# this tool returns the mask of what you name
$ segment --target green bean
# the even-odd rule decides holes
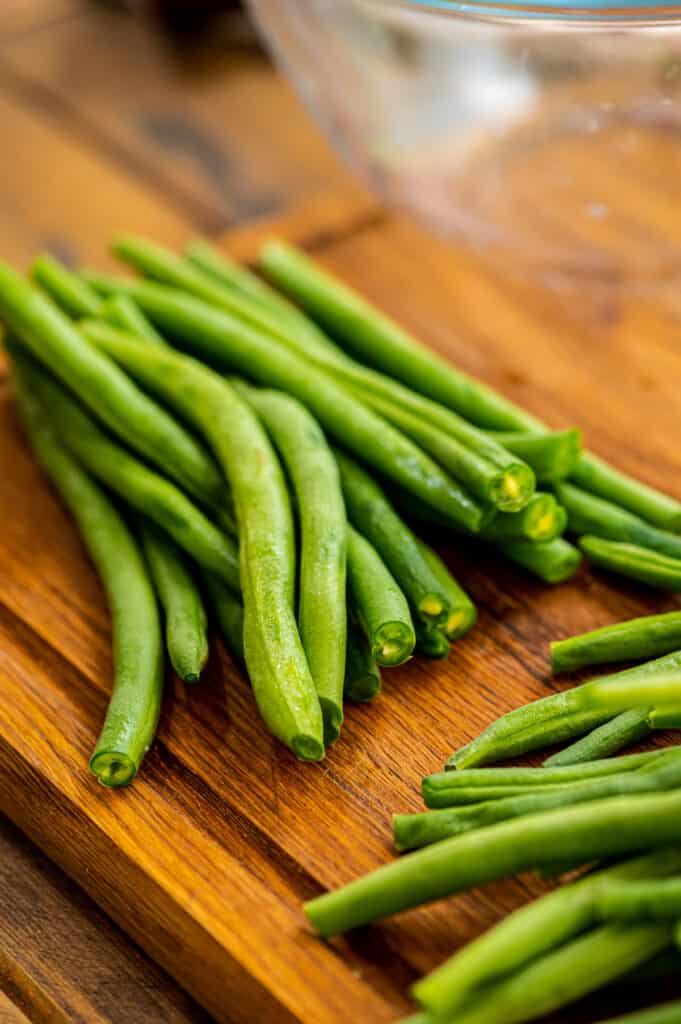
[[[449,656],[450,650],[450,643],[443,631],[435,626],[427,626],[419,622],[415,624],[416,645],[415,649],[417,653],[429,658],[439,660],[444,660]]]
[[[335,450],[349,521],[375,548],[406,597],[416,615],[427,626],[446,621],[449,605],[445,588],[428,563],[414,534],[396,512],[381,488],[360,465],[340,451]]]
[[[263,305],[283,319],[298,334],[303,333],[308,342],[326,347],[340,355],[342,351],[335,346],[319,329],[316,325],[293,304],[254,273],[229,258],[221,251],[203,240],[195,240],[187,245],[184,251],[185,258],[197,268],[230,291],[234,289],[243,296]]]
[[[669,946],[672,940],[672,927],[666,924],[631,926],[605,925],[574,941],[524,969],[518,976],[501,981],[488,992],[482,993],[457,1013],[456,1024],[497,1024],[501,1019],[506,1024],[517,1024],[535,1019],[560,1008],[612,982]]]
[[[602,885],[609,879],[634,879],[672,875],[681,868],[681,852],[677,849],[663,849],[602,869],[555,890],[503,918],[498,925],[467,946],[425,978],[416,983],[412,991],[419,1002],[444,1016],[458,1009],[472,992],[481,992],[496,981],[508,976],[518,976],[522,968],[555,949],[563,947],[573,938],[597,923],[595,912],[595,897]]]
[[[239,562],[236,548],[177,487],[138,460],[106,435],[75,402],[22,351],[13,351],[12,355],[42,402],[50,411],[51,419],[61,441],[72,455],[95,477],[114,491],[128,504],[153,520],[175,540],[176,544],[202,565],[215,572],[234,590],[239,590]]]
[[[36,258],[31,267],[31,277],[54,301],[65,313],[74,318],[99,315],[102,304],[96,292],[85,282],[49,254],[45,253]]]
[[[103,303],[101,310],[101,319],[114,326],[122,329],[150,342],[158,344],[165,344],[164,340],[130,297],[124,294],[114,294]]]
[[[574,533],[592,535],[608,540],[630,543],[656,551],[674,558],[681,558],[681,536],[656,528],[637,516],[604,499],[595,496],[570,483],[563,482],[555,484],[555,490],[559,500],[568,512],[569,529]]]
[[[418,538],[416,538],[420,549],[431,570],[442,586],[449,608],[449,613],[443,627],[444,634],[451,643],[463,636],[475,625],[477,618],[477,610],[471,599],[455,579],[444,562],[435,551]]]
[[[553,673],[565,672],[587,666],[623,661],[653,658],[681,649],[681,611],[641,617],[612,625],[560,641],[551,642],[551,666]]]
[[[144,553],[159,600],[165,614],[166,644],[171,663],[177,675],[185,682],[194,683],[198,680],[207,660],[209,651],[205,612],[201,596],[184,557],[180,551],[164,532],[160,530],[150,521],[142,517],[138,525]]]
[[[681,1024],[681,1001],[667,1003],[650,1009],[640,1011],[599,1022],[599,1024]]]
[[[483,751],[479,750],[476,740],[460,748],[451,755],[445,767],[447,771],[457,770],[467,757],[470,749],[476,744],[475,764],[479,766],[517,757],[579,737],[614,717],[614,713],[597,710],[557,716],[549,721],[530,726],[497,740]]]
[[[530,541],[535,544],[548,543],[562,535],[567,524],[567,514],[557,502],[553,495],[538,492],[534,494],[523,510],[515,513],[498,513],[492,521],[481,530],[480,537],[486,541],[499,544],[514,542]]]
[[[648,722],[649,708],[635,708],[623,712],[563,750],[547,759],[543,764],[550,766],[579,764],[609,757],[623,748],[647,737],[651,730]]]
[[[215,453],[231,485],[237,516],[240,544],[240,575],[244,606],[244,647],[246,664],[259,710],[270,731],[304,760],[318,760],[324,756],[322,714],[296,622],[294,608],[295,572],[294,525],[288,492],[281,465],[257,416],[222,377],[195,360],[164,347],[149,345],[124,336],[121,346],[128,353],[131,372],[201,433]],[[100,324],[99,328],[118,338],[120,333]]]
[[[572,577],[579,568],[582,560],[579,550],[561,537],[551,541],[539,544],[524,542],[508,542],[499,544],[498,548],[505,556],[546,582],[552,584],[560,583]]]
[[[446,838],[509,820],[560,808],[617,796],[629,796],[641,793],[658,792],[678,787],[681,782],[681,762],[678,751],[674,751],[665,759],[661,759],[657,769],[648,773],[628,772],[551,787],[533,787],[532,790],[471,806],[439,809],[410,815],[396,815],[393,820],[395,844],[398,850],[406,850],[427,845]]]
[[[651,729],[655,730],[666,729],[677,729],[681,728],[681,703],[680,703],[650,709],[648,716],[648,723]]]
[[[579,546],[588,559],[595,565],[658,588],[675,592],[681,591],[681,559],[673,558],[636,545],[605,540],[594,536],[584,536],[579,538]]]
[[[216,466],[197,442],[158,405],[144,394],[113,361],[87,343],[81,334],[51,301],[8,267],[0,264],[0,317],[31,351],[35,358],[48,367],[96,416],[129,445],[181,484],[194,496],[211,507],[219,507],[224,501],[224,484]]]
[[[90,768],[102,784],[113,787],[122,786],[132,781],[154,737],[160,710],[163,684],[163,645],[157,604],[141,553],[123,520],[110,501],[60,445],[48,421],[47,409],[38,403],[31,379],[26,377],[22,366],[15,368],[16,391],[23,422],[36,456],[73,515],[82,538],[104,587],[113,622],[115,676],[107,717],[90,761]]]
[[[542,484],[551,483],[567,478],[575,469],[582,450],[582,432],[575,428],[557,432],[549,432],[541,434],[526,432],[490,432],[492,437],[505,448],[521,459],[533,469],[538,483]]]
[[[415,634],[407,600],[400,588],[374,547],[350,525],[348,529],[348,576],[352,605],[370,642],[372,654],[378,664],[385,667],[400,665],[412,655],[415,644]]]
[[[435,810],[464,807],[497,801],[527,794],[529,789],[533,794],[554,794],[565,788],[565,783],[539,783],[529,786],[524,784],[514,785],[509,784],[495,785],[491,782],[489,785],[477,784],[470,787],[464,786],[453,788],[432,785],[431,778],[439,779],[437,775],[423,780],[422,787],[424,802],[429,809]],[[463,775],[470,770],[465,769]]]
[[[407,855],[338,890],[319,897],[306,905],[307,918],[321,935],[330,936],[484,883],[541,867],[544,863],[575,858],[587,863],[602,858],[681,842],[681,792],[673,792],[632,797],[615,797],[572,807],[543,812],[450,838]]]
[[[163,287],[142,282],[136,284],[133,295],[146,313],[166,331],[182,335],[184,341],[203,357],[244,374],[263,384],[287,391],[306,405],[331,436],[406,489],[421,495],[427,502],[473,530],[478,530],[487,514],[472,498],[410,441],[355,399],[328,375],[315,369],[273,341],[230,316],[203,303]],[[118,360],[124,359],[129,370],[134,354],[127,345],[127,338],[101,324],[91,324],[86,329],[87,338]]]
[[[598,892],[596,900],[596,913],[601,920],[640,923],[653,920],[681,920],[681,878],[676,878],[651,881],[614,881],[604,882]]]
[[[381,691],[381,679],[380,670],[372,653],[369,641],[350,610],[348,617],[348,627],[344,693],[346,699],[357,702],[367,702],[373,700]]]
[[[481,382],[468,376],[428,349],[353,291],[294,248],[281,242],[270,242],[261,253],[260,264],[270,279],[312,315],[359,358],[456,412],[479,427],[495,430],[545,433],[547,428],[537,419]],[[621,473],[591,453],[585,452],[580,457],[572,478],[587,490],[620,504],[657,526],[674,531],[681,529],[681,503]]]
[[[230,652],[239,662],[243,663],[245,659],[243,641],[243,606],[240,600],[212,573],[202,571],[202,583],[214,617]]]
[[[347,522],[337,463],[316,420],[297,400],[279,392],[238,386],[237,391],[254,409],[263,422],[286,467],[295,494],[300,524],[299,625],[301,637],[324,717],[325,744],[329,745],[339,737],[343,719],[343,689],[345,669],[347,626],[346,589]]]
[[[495,748],[495,742],[521,729],[541,725],[557,715],[592,710],[612,711],[613,715],[637,707],[681,703],[681,651],[621,672],[593,680],[571,690],[551,695],[514,710],[498,719],[468,746],[465,756],[459,756],[457,767],[472,767],[480,763],[479,758],[488,756]]]

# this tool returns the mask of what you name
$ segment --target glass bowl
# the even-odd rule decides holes
[[[379,0],[250,0],[253,12],[277,60],[338,149],[386,201],[416,213],[438,232],[454,237],[516,272],[538,274],[546,281],[630,283],[648,288],[681,273],[681,2],[648,4],[635,0],[619,0],[616,8],[599,0],[479,0],[467,3]]]

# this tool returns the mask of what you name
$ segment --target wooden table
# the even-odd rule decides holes
[[[534,879],[520,879],[414,914],[326,947],[300,930],[299,900],[387,859],[389,812],[418,808],[418,777],[438,766],[450,748],[476,732],[494,712],[547,693],[546,643],[550,638],[674,604],[637,587],[585,572],[563,588],[545,588],[487,554],[449,553],[480,607],[480,626],[445,666],[417,662],[391,675],[385,694],[373,709],[350,709],[345,737],[320,769],[302,769],[274,744],[254,720],[247,686],[222,651],[214,658],[201,693],[188,695],[174,682],[156,746],[138,783],[126,796],[96,793],[81,765],[102,710],[111,670],[107,618],[101,594],[66,517],[27,455],[2,381],[0,397],[0,560],[0,807],[152,955],[150,960],[88,898],[7,822],[0,831],[0,1021],[200,1021],[208,1018],[152,960],[158,960],[220,1020],[275,1024],[390,1021],[406,1010],[409,980],[542,888]],[[464,250],[454,255],[410,226],[381,212],[347,177],[285,87],[252,44],[217,45],[182,56],[143,22],[74,0],[9,0],[0,27],[0,130],[12,143],[11,157],[0,162],[0,257],[23,264],[42,246],[77,261],[106,264],[105,243],[120,228],[150,234],[172,245],[197,231],[223,241],[233,254],[249,259],[263,235],[279,231],[309,248],[442,351],[558,426],[578,418],[594,446],[632,472],[681,496],[679,310],[673,301],[655,310],[623,291],[579,304],[483,267]],[[177,918],[167,897],[166,872],[187,866],[193,844],[235,892],[212,894],[223,917],[207,927],[208,909],[188,883]],[[140,846],[108,848],[113,836],[124,846],[128,821],[149,809],[177,827],[178,863],[144,865]],[[575,1008],[560,1021],[590,1021],[637,1000],[631,992]],[[159,824],[143,825],[152,861]],[[60,726],[41,747],[37,721]],[[244,934],[229,936],[231,901]],[[274,934],[283,936],[280,948],[268,948]]]

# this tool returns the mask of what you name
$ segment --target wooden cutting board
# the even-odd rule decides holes
[[[488,552],[454,540],[444,553],[480,608],[480,623],[443,664],[419,659],[385,674],[384,694],[370,707],[349,708],[343,737],[320,765],[301,765],[261,727],[246,680],[217,641],[202,683],[189,689],[170,676],[158,740],[133,788],[113,793],[97,786],[87,771],[87,757],[104,713],[112,672],[108,618],[100,589],[68,517],[29,456],[12,406],[10,381],[3,379],[0,392],[0,808],[220,1021],[319,1024],[381,1024],[408,1012],[408,983],[545,886],[533,877],[502,882],[325,944],[309,934],[300,910],[301,901],[390,860],[390,814],[419,809],[419,780],[496,715],[555,688],[548,672],[547,641],[621,618],[672,608],[675,600],[587,570],[560,588],[545,587]],[[224,238],[230,251],[248,259],[263,236],[276,231],[303,243],[330,267],[359,287],[440,351],[557,426],[580,423],[592,447],[622,467],[681,498],[681,331],[679,306],[673,291],[653,309],[615,285],[593,298],[542,291],[480,266],[467,254],[443,247],[353,196],[321,200],[278,221]],[[630,994],[562,1016],[560,1020],[593,1020],[633,999]]]

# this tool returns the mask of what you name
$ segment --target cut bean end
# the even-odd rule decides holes
[[[372,652],[378,664],[388,667],[398,666],[406,661],[413,653],[415,642],[414,632],[401,622],[385,623],[377,632],[374,641]]]
[[[133,761],[127,755],[114,751],[95,754],[90,762],[90,769],[101,784],[109,788],[116,788],[124,786],[132,782],[136,774],[137,768]]]
[[[491,491],[491,498],[493,503],[499,510],[509,512],[517,512],[522,510],[527,504],[535,492],[536,481],[533,472],[527,467],[523,465],[514,465],[505,469]]]
[[[291,747],[296,756],[301,760],[308,761],[319,761],[323,759],[325,754],[325,749],[323,744],[313,737],[302,734],[298,734],[291,739]]]
[[[419,603],[419,611],[423,617],[434,622],[446,621],[447,610],[441,598],[434,594],[429,594]]]
[[[339,738],[343,721],[343,715],[342,710],[335,702],[324,697],[320,697],[319,700],[322,712],[324,725],[324,741],[326,748]]]

